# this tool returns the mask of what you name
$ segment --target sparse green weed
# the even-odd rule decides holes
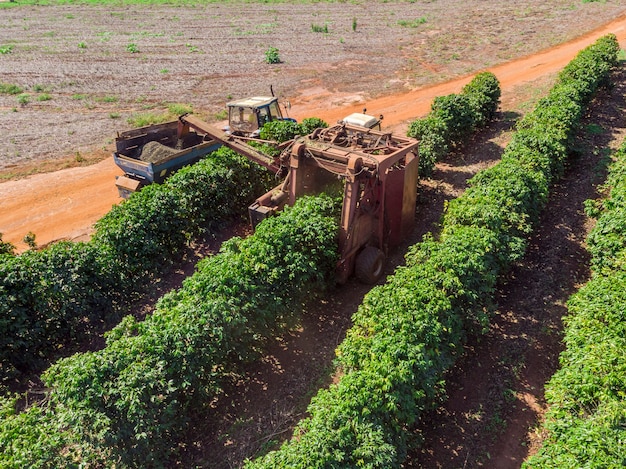
[[[140,51],[136,43],[132,43],[132,42],[128,44],[127,43],[126,49],[128,52],[133,53],[139,53]]]
[[[405,27],[416,28],[423,24],[424,24],[428,21],[425,17],[421,17],[413,20],[398,20],[397,23],[400,26]]]

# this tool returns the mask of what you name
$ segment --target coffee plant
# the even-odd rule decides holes
[[[406,135],[420,140],[420,175],[425,176],[430,176],[436,163],[448,153],[461,145],[477,130],[485,127],[494,117],[500,100],[500,87],[497,78],[490,72],[484,72],[475,76],[470,83],[465,86],[460,94],[453,94],[435,98],[431,107],[431,112],[424,118],[415,120],[410,125]]]
[[[623,352],[626,347],[626,314],[623,306],[626,302],[626,213],[626,141],[615,155],[615,161],[610,167],[606,189],[611,188],[608,197],[601,201],[597,223],[587,239],[592,257],[592,279],[568,300],[568,314],[564,317],[565,331],[564,341],[566,348],[560,356],[561,367],[547,384],[545,393],[549,406],[542,432],[547,435],[538,453],[525,462],[524,468],[605,467],[623,467],[626,461],[626,358]]]
[[[189,242],[205,232],[215,232],[226,222],[245,213],[249,203],[270,187],[271,178],[265,170],[227,149],[220,149],[211,156],[194,165],[182,169],[161,185],[153,184],[134,194],[125,202],[115,207],[96,224],[96,232],[89,243],[62,242],[42,250],[31,250],[17,256],[0,256],[0,345],[1,381],[40,368],[52,358],[66,353],[64,347],[70,343],[88,339],[92,331],[105,324],[113,324],[119,320],[121,312],[133,301],[180,255]]]

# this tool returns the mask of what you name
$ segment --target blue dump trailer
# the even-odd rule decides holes
[[[218,149],[223,144],[210,136],[182,126],[181,121],[177,120],[160,124],[152,125],[120,133],[115,140],[116,150],[113,154],[114,161],[124,172],[124,176],[118,176],[116,180],[116,186],[121,197],[126,198],[143,186],[153,183],[161,183],[175,171],[185,166],[196,162],[208,154]]]
[[[237,151],[247,155],[253,153],[252,158],[267,166],[272,164],[265,162],[265,157],[232,140],[237,137],[241,143],[258,138],[261,127],[266,123],[276,120],[296,120],[283,116],[277,97],[272,96],[256,96],[227,103],[229,118],[229,124],[225,132],[190,116],[184,115],[175,121],[143,127],[117,134],[116,143],[116,150],[113,155],[115,163],[126,173],[116,179],[116,184],[120,196],[126,198],[143,186],[153,183],[160,183],[175,171],[187,165],[194,163],[204,156],[225,144]],[[189,120],[196,123],[201,122],[200,128],[190,128]]]

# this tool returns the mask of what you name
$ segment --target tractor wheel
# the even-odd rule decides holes
[[[358,254],[355,263],[355,275],[360,282],[367,284],[373,284],[377,282],[383,274],[385,257],[383,252],[377,248],[372,246],[367,246]]]

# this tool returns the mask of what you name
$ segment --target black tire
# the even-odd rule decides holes
[[[385,256],[383,252],[377,248],[372,246],[367,246],[358,254],[355,263],[355,275],[360,282],[367,284],[374,284],[380,279],[384,271],[384,266]]]

